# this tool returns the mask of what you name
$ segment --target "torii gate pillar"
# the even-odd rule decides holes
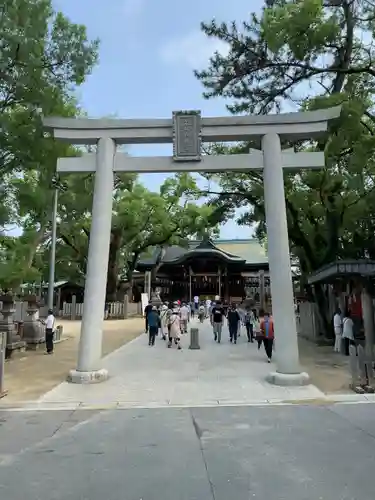
[[[268,247],[274,322],[277,342],[276,360],[277,370],[269,374],[267,381],[280,385],[306,385],[309,380],[308,374],[301,371],[299,362],[297,333],[294,306],[283,175],[283,168],[322,168],[324,164],[324,153],[297,153],[281,151],[281,140],[306,140],[318,137],[326,132],[329,120],[339,117],[341,109],[337,107],[329,109],[304,113],[291,113],[258,117],[246,116],[236,117],[202,118],[197,111],[174,112],[172,120],[127,120],[46,118],[43,125],[53,132],[55,138],[74,144],[97,144],[97,153],[84,155],[80,157],[59,159],[57,168],[58,172],[91,172],[96,173],[82,324],[77,369],[70,372],[69,380],[76,383],[93,383],[105,380],[109,375],[101,366],[103,325],[112,210],[113,175],[115,171],[144,173],[149,172],[204,172],[263,170]],[[252,152],[248,155],[210,156],[201,156],[201,142],[224,142],[249,140],[249,138],[261,141],[263,152]],[[138,158],[115,152],[116,144],[174,143],[174,157],[154,157]]]
[[[267,378],[269,382],[279,385],[303,385],[308,383],[309,377],[307,373],[301,371],[299,360],[298,340],[294,304],[294,296],[291,269],[284,184],[282,162],[282,154],[279,134],[269,133],[262,138],[262,146],[264,161],[263,179],[264,185],[265,212],[266,218],[270,280],[272,300],[272,313],[275,324],[275,328],[277,348],[277,371],[271,372]]]

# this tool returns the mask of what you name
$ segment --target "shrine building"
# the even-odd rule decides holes
[[[178,299],[191,302],[195,296],[199,296],[201,300],[219,295],[221,299],[230,302],[239,302],[246,298],[251,298],[257,307],[267,308],[271,306],[270,284],[268,258],[264,248],[257,239],[238,239],[230,240],[219,239],[215,240],[190,241],[187,247],[174,246],[154,249],[147,255],[141,257],[136,266],[138,287],[145,292],[149,292],[158,288],[163,300],[174,300]]]

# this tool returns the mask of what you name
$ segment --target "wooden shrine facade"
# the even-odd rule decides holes
[[[237,240],[191,241],[187,248],[178,247],[174,246],[156,250],[149,256],[140,260],[137,265],[138,277],[138,286],[143,287],[142,291],[149,293],[158,288],[163,300],[174,300],[178,299],[191,302],[195,296],[199,296],[201,300],[219,295],[222,300],[239,302],[247,297],[252,299],[259,307],[266,307],[271,303],[269,273],[267,257],[263,248],[258,241],[252,240]]]

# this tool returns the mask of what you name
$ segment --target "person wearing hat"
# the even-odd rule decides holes
[[[152,309],[148,316],[149,339],[149,345],[154,347],[155,343],[155,337],[157,336],[160,325],[160,317],[156,306],[152,306]]]
[[[168,333],[168,324],[169,308],[167,303],[165,303],[161,306],[160,313],[161,328],[162,340],[166,340]]]
[[[181,349],[180,340],[181,331],[180,316],[180,312],[179,307],[177,302],[175,302],[171,313],[169,317],[169,337],[168,348],[171,348],[174,342],[179,350]]]
[[[190,319],[190,310],[185,302],[183,302],[180,308],[180,323],[181,333],[187,333],[188,331],[188,323]]]

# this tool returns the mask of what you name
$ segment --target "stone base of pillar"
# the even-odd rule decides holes
[[[305,372],[298,373],[294,374],[287,374],[276,372],[272,372],[266,376],[266,381],[274,385],[285,386],[302,386],[310,384],[310,379],[309,375]]]
[[[108,370],[104,369],[89,371],[85,372],[76,370],[74,369],[69,372],[67,379],[68,382],[76,384],[91,384],[100,383],[106,381],[109,377]]]

